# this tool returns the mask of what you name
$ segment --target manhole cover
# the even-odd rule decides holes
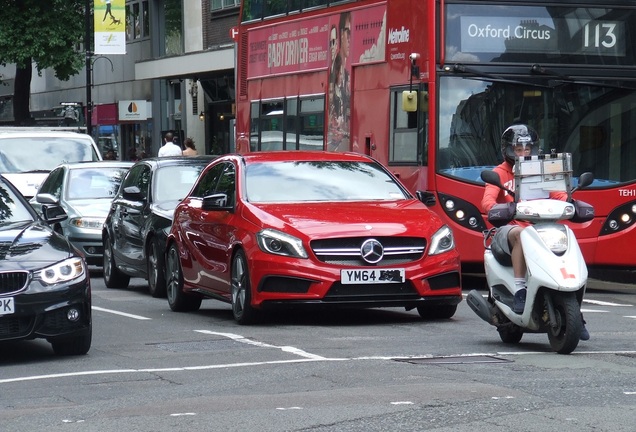
[[[462,364],[485,363],[507,363],[513,361],[493,356],[483,355],[478,356],[452,356],[432,357],[420,358],[396,359],[396,361],[405,362],[416,364]]]

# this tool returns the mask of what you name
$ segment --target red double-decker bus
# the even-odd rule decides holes
[[[578,192],[576,197],[594,205],[597,217],[589,223],[572,225],[590,267],[623,269],[636,268],[636,253],[629,252],[636,239],[636,2],[536,1],[369,0],[351,1],[305,0],[275,1],[243,0],[238,39],[237,70],[237,150],[241,152],[281,149],[321,149],[367,153],[382,162],[413,191],[423,191],[428,205],[452,226],[465,269],[481,268],[483,260],[482,232],[488,225],[479,207],[484,188],[479,173],[501,163],[500,136],[507,125],[524,122],[539,131],[542,151],[571,152],[575,176],[590,170],[596,179],[591,188]]]

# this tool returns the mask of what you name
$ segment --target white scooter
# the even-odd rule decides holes
[[[556,221],[569,219],[573,222],[585,222],[594,218],[594,207],[581,201],[572,202],[571,195],[574,190],[586,187],[593,182],[593,176],[590,172],[580,175],[577,188],[570,188],[569,173],[546,174],[539,172],[540,176],[526,176],[534,182],[550,184],[542,180],[558,178],[557,184],[566,186],[564,191],[568,193],[568,202],[548,198],[524,201],[516,198],[514,203],[494,205],[487,218],[495,227],[505,225],[513,219],[527,221],[533,223],[521,232],[520,238],[527,266],[527,291],[525,307],[521,315],[512,310],[515,290],[514,276],[509,255],[491,243],[495,228],[484,232],[484,264],[489,293],[487,299],[477,290],[470,291],[466,300],[473,311],[484,320],[497,328],[501,340],[505,343],[519,343],[524,333],[547,333],[551,348],[559,354],[569,354],[577,347],[583,324],[580,306],[586,287],[588,271],[576,239],[571,228]],[[495,171],[484,171],[481,175],[484,182],[497,186],[518,198],[523,189],[520,185],[525,177],[515,175],[515,192],[505,189]],[[547,191],[555,191],[554,186],[548,185]],[[531,173],[536,174],[536,166]]]

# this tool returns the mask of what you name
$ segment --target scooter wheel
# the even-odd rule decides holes
[[[508,325],[496,328],[499,334],[502,342],[509,344],[514,344],[519,343],[523,335],[522,328],[514,324],[508,324]]]
[[[578,345],[582,328],[582,322],[579,304],[574,293],[568,293],[553,296],[556,326],[548,328],[548,336],[551,347],[554,351],[560,354],[570,354]]]

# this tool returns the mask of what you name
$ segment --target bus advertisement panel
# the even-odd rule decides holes
[[[576,197],[595,206],[596,216],[592,222],[572,225],[589,267],[635,268],[636,255],[624,252],[636,241],[636,163],[636,68],[636,10],[617,1],[612,4],[582,0],[573,6],[557,6],[545,0],[481,2],[413,0],[331,2],[318,0],[306,11],[290,1],[285,11],[253,11],[243,4],[238,46],[237,142],[241,151],[308,148],[367,153],[386,165],[412,192],[421,191],[431,210],[437,212],[453,229],[465,270],[483,268],[483,230],[489,227],[480,205],[484,187],[479,173],[502,162],[500,135],[508,125],[526,123],[538,132],[542,152],[571,152],[575,177],[588,170],[596,176],[591,188],[578,192]]]

